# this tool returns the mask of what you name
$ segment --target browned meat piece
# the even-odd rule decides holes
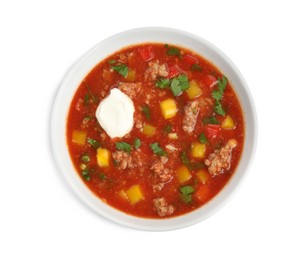
[[[152,61],[148,63],[149,67],[145,72],[145,79],[150,80],[154,80],[159,76],[163,77],[167,77],[169,73],[168,74],[167,65],[165,64],[159,64],[159,62],[157,59],[156,61]]]
[[[209,172],[212,176],[216,176],[222,174],[224,171],[229,169],[231,164],[232,150],[236,147],[237,143],[238,142],[234,139],[230,139],[225,146],[220,149],[221,150],[215,150],[213,154],[212,152],[209,156],[208,159],[205,160],[205,164],[208,166],[208,170]]]
[[[165,167],[166,162],[167,164],[168,158],[164,156],[162,156],[162,157],[154,162],[150,168],[155,174],[155,177],[158,177],[160,181],[165,182],[167,182],[171,180],[172,178],[172,172],[170,169],[166,168]]]
[[[169,216],[174,213],[175,207],[172,205],[168,205],[165,198],[163,196],[162,198],[158,198],[153,200],[154,205],[157,212],[160,217]]]
[[[122,151],[116,151],[112,153],[112,154],[113,159],[116,161],[118,169],[121,170],[127,169],[125,168],[131,169],[135,167],[140,167],[142,166],[142,162],[138,153],[133,153],[132,155],[126,152]]]
[[[138,95],[142,88],[142,86],[141,82],[133,83],[120,82],[118,85],[118,89],[120,90],[131,98],[133,98]]]
[[[190,101],[184,108],[184,114],[182,127],[184,131],[190,134],[192,133],[195,127],[197,119],[199,112],[199,105],[198,101]]]

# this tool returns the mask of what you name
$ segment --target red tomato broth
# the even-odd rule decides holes
[[[221,103],[227,115],[232,117],[236,126],[234,130],[225,130],[220,128],[218,136],[208,140],[204,159],[194,158],[191,153],[191,144],[197,142],[199,134],[206,131],[207,125],[202,123],[205,118],[213,116],[221,123],[225,118],[215,113],[212,105],[208,104],[200,108],[195,128],[191,135],[187,134],[182,128],[182,118],[184,114],[184,107],[190,100],[185,90],[180,96],[174,96],[170,89],[158,89],[154,83],[159,79],[153,81],[145,80],[145,72],[148,67],[149,62],[158,60],[160,64],[167,64],[169,68],[174,67],[187,76],[189,81],[196,80],[202,91],[202,95],[194,100],[203,100],[207,98],[213,100],[211,93],[217,86],[210,87],[211,74],[216,80],[224,75],[211,63],[199,55],[181,47],[174,46],[180,49],[180,55],[166,55],[166,45],[149,43],[125,48],[115,53],[96,65],[79,86],[72,100],[67,119],[67,140],[69,152],[73,163],[77,171],[88,188],[98,197],[111,206],[131,215],[149,218],[161,218],[154,207],[153,200],[159,197],[164,197],[168,204],[173,205],[175,210],[173,214],[162,217],[171,217],[181,215],[199,208],[216,195],[222,189],[232,176],[239,162],[243,148],[245,127],[242,110],[236,94],[228,81]],[[121,82],[126,82],[125,78],[115,71],[111,70],[110,62],[120,60],[131,69],[135,70],[135,82],[141,82],[143,86],[143,92],[132,98],[135,108],[134,119],[138,118],[156,127],[156,133],[152,136],[147,136],[134,126],[130,133],[124,137],[111,139],[101,127],[95,117],[95,112],[100,101],[109,94],[109,91]],[[210,177],[207,183],[201,184],[195,175],[199,169],[190,170],[191,178],[183,183],[179,183],[175,170],[183,164],[179,153],[185,152],[192,163],[199,163],[203,165],[204,160],[216,149],[226,144],[228,140],[233,138],[237,140],[237,146],[233,149],[230,168],[218,176]],[[87,142],[83,145],[78,145],[72,142],[72,134],[74,130],[81,130],[86,132],[87,138],[91,138],[100,142],[101,147],[108,149],[112,155],[116,150],[115,142],[126,142],[132,145],[131,155],[136,150],[133,146],[135,138],[139,138],[142,142],[139,151],[144,163],[144,167],[137,167],[132,169],[118,170],[112,157],[108,167],[101,168],[97,165],[96,150]],[[153,192],[154,176],[149,166],[160,157],[151,151],[150,144],[157,142],[165,150],[165,146],[171,143],[179,150],[175,153],[168,153],[168,161],[165,168],[173,169],[173,179],[165,184],[161,190]],[[160,108],[160,102],[170,97],[176,101],[178,111],[176,115],[170,119],[165,119],[162,115]],[[128,189],[134,185],[139,185],[143,194],[144,199],[133,205],[126,199],[121,197],[120,192]],[[190,185],[194,187],[195,191],[192,195],[192,202],[184,203],[181,198],[180,187]],[[81,156],[86,153],[91,159],[86,166],[89,170],[90,180],[84,179],[81,174]],[[150,120],[147,119],[141,110],[142,106],[146,104],[146,96],[152,91],[156,93],[156,98],[149,100]],[[178,139],[170,140],[165,130],[168,125],[172,126],[172,131],[177,133]],[[197,198],[197,191],[204,185],[207,191],[203,201]],[[198,61],[199,69],[192,69],[191,56]],[[145,48],[151,50],[151,54],[146,53]],[[91,117],[86,123],[84,117]],[[207,165],[202,167],[207,171]],[[184,59],[185,54],[189,57]]]

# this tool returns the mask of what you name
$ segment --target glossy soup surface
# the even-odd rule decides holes
[[[96,65],[80,84],[73,98],[69,111],[67,125],[67,142],[71,158],[77,172],[89,189],[107,204],[131,215],[150,218],[160,218],[177,216],[195,210],[213,198],[224,186],[231,177],[239,161],[243,149],[244,133],[244,123],[243,114],[237,97],[227,78],[211,63],[200,56],[182,47],[164,44],[154,44],[148,43],[125,48],[115,53]],[[97,107],[113,88],[117,88],[130,97],[135,107],[133,129],[121,138],[110,138],[99,124],[95,114]]]

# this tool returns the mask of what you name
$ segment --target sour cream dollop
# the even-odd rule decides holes
[[[98,121],[101,126],[111,138],[119,137],[123,137],[125,135],[130,132],[133,127],[134,121],[134,113],[135,109],[132,101],[129,97],[118,89],[115,88],[111,90],[109,95],[101,101],[96,111],[96,117]]]

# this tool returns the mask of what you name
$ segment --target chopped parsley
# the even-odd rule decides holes
[[[172,128],[173,129],[171,124],[168,124],[165,126],[164,127],[162,130],[163,132],[167,134],[172,132]]]
[[[179,56],[177,57],[182,58],[182,56],[179,48],[175,47],[172,47],[171,45],[171,47],[167,44],[165,44],[166,52],[167,55],[172,56]]]
[[[183,202],[187,204],[191,202],[192,200],[192,195],[195,191],[194,187],[189,185],[185,186],[184,186],[180,188],[180,196]]]
[[[179,96],[181,93],[189,88],[189,84],[188,77],[184,74],[182,74],[177,77],[173,78],[170,86],[174,96]]]
[[[221,104],[220,101],[222,99],[224,91],[227,85],[228,81],[228,80],[225,76],[221,76],[223,77],[218,79],[218,85],[217,83],[218,88],[213,90],[212,92],[212,96],[215,100],[214,111],[215,112],[220,115],[223,116],[225,116],[226,113]]]
[[[99,142],[96,140],[91,138],[87,138],[87,143],[89,143],[92,147],[97,148],[100,146],[100,142]]]
[[[98,103],[98,99],[97,96],[96,96],[92,93],[89,85],[85,82],[86,88],[87,88],[87,92],[84,97],[84,103],[87,107],[92,99],[92,102],[97,103]]]
[[[150,112],[149,106],[146,104],[142,106],[142,111],[146,118],[146,119],[150,120],[151,117]]]
[[[90,159],[90,156],[86,153],[82,155],[81,160],[83,163],[89,163]]]
[[[136,149],[138,149],[141,145],[141,140],[139,138],[135,138],[134,143],[135,150]]]
[[[88,181],[90,180],[90,173],[88,169],[84,169],[84,171],[83,169],[81,173],[83,178]]]
[[[211,116],[209,117],[207,117],[203,119],[203,123],[204,125],[209,124],[220,124],[216,118],[217,117]]]
[[[205,164],[196,162],[190,162],[189,158],[188,157],[186,152],[185,151],[181,153],[180,156],[182,162],[189,170],[200,169],[205,167]]]
[[[197,71],[201,72],[202,70],[201,66],[198,64],[196,63],[192,65],[191,70],[192,72]]]
[[[116,146],[117,150],[124,151],[128,153],[132,150],[132,146],[129,144],[125,142],[116,142]]]
[[[167,78],[163,78],[159,79],[156,83],[156,85],[157,87],[162,89],[167,88],[170,86],[170,82],[171,80]]]
[[[204,144],[208,142],[206,135],[202,132],[201,134],[200,132],[199,139],[200,143]]]
[[[112,69],[117,72],[124,77],[126,77],[128,73],[128,67],[126,65],[122,64],[122,65],[111,66]]]
[[[150,144],[150,146],[153,152],[157,155],[161,156],[165,156],[167,154],[159,145],[157,141],[156,143],[154,143]]]
[[[107,62],[111,65],[112,65],[116,63],[117,61],[114,59],[112,59]]]

